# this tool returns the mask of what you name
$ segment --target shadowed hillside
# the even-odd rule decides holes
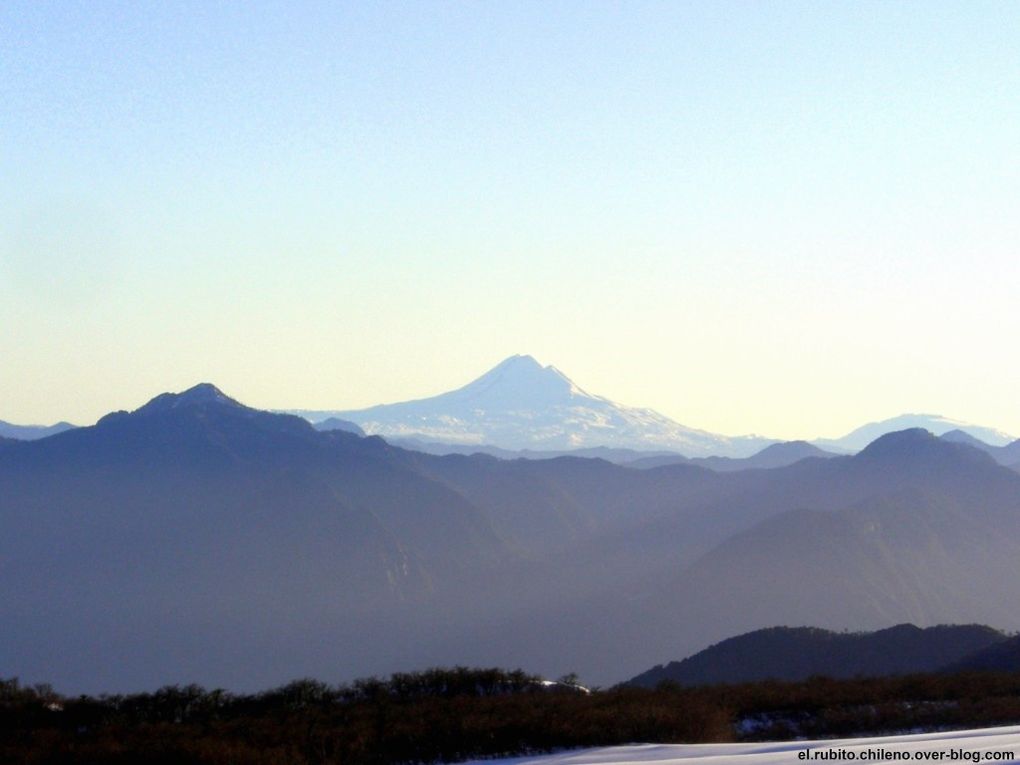
[[[806,459],[782,468],[721,473],[686,463],[639,470],[596,459],[500,460],[484,455],[427,455],[340,430],[320,432],[300,418],[249,409],[207,384],[179,394],[163,394],[134,412],[115,412],[91,427],[0,447],[0,560],[7,596],[0,604],[6,629],[0,662],[23,675],[82,690],[120,690],[189,677],[237,688],[267,685],[297,674],[332,673],[345,677],[446,663],[527,664],[553,676],[575,670],[594,683],[619,682],[667,656],[687,653],[736,633],[780,623],[815,623],[828,628],[877,628],[907,620],[920,624],[984,622],[1015,629],[1020,606],[1010,584],[1020,576],[1020,477],[978,450],[913,431],[884,437],[857,456]]]
[[[630,684],[652,688],[664,680],[689,685],[751,682],[765,679],[800,680],[816,675],[839,678],[862,676],[881,676],[935,671],[991,646],[997,647],[1007,639],[1003,632],[979,625],[955,626],[945,625],[921,629],[913,625],[905,624],[871,633],[841,633],[815,628],[772,627],[728,639],[681,661],[658,666],[632,679]]]

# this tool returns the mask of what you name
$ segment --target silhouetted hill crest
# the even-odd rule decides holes
[[[249,407],[228,396],[213,384],[203,383],[179,393],[162,393],[134,411],[114,411],[99,420],[95,426],[75,429],[59,435],[61,448],[47,452],[49,459],[74,464],[76,459],[90,465],[163,460],[169,465],[193,465],[205,471],[229,464],[237,465],[244,461],[283,460],[288,463],[325,452],[329,443],[341,443],[344,436],[359,440],[354,434],[318,433],[308,421],[296,416],[272,413]]]
[[[821,447],[846,452],[858,452],[884,434],[915,428],[925,429],[939,436],[953,430],[962,430],[988,444],[1003,446],[1014,440],[1010,435],[995,429],[950,419],[939,415],[914,413],[901,415],[880,421],[868,423],[837,439],[816,439],[812,442]]]
[[[364,437],[366,434],[364,430],[354,422],[335,417],[331,417],[324,420],[314,423],[315,429],[321,432],[342,431],[355,434]]]
[[[894,464],[910,464],[952,461],[957,463],[964,462],[974,465],[993,465],[997,464],[990,455],[968,444],[944,440],[921,428],[912,428],[883,435],[871,443],[854,458],[862,462],[884,462]]]
[[[225,394],[212,383],[200,383],[180,393],[164,393],[157,396],[136,411],[137,414],[153,414],[188,407],[215,405],[247,409],[249,408]]]
[[[941,625],[924,629],[911,624],[902,624],[873,632],[838,632],[812,627],[772,627],[754,631],[725,640],[681,661],[658,666],[632,679],[629,684],[651,687],[665,680],[690,685],[748,682],[767,679],[800,680],[816,675],[844,678],[858,676],[878,676],[939,670],[955,661],[1006,640],[1005,633],[983,625]]]
[[[1016,635],[1008,639],[991,645],[947,666],[946,671],[954,672],[963,671],[1020,672],[1020,635]]]
[[[775,456],[793,456],[800,459],[810,456],[829,457],[833,454],[824,450],[804,440],[795,440],[791,441],[779,442],[767,446],[760,451],[754,456],[759,458]]]

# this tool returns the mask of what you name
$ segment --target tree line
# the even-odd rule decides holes
[[[691,688],[665,683],[653,689],[622,686],[590,692],[569,683],[547,685],[537,676],[518,671],[456,667],[367,679],[336,686],[307,678],[256,694],[237,694],[193,685],[164,687],[152,693],[64,697],[48,686],[24,686],[16,680],[0,680],[0,761],[38,765],[124,765],[141,762],[159,765],[386,765],[450,762],[474,758],[531,754],[566,748],[635,743],[686,743],[862,735],[920,728],[972,727],[1020,722],[1020,675],[983,673],[938,674],[840,680],[819,677],[801,682],[764,682]]]

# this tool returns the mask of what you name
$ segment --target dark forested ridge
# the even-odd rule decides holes
[[[732,736],[727,713],[720,705],[674,691],[651,692],[622,689],[598,693],[564,683],[548,683],[522,671],[454,669],[395,675],[387,680],[368,679],[337,687],[306,678],[259,694],[239,695],[194,686],[167,686],[153,693],[114,696],[63,698],[47,686],[21,687],[16,680],[0,681],[0,761],[24,763],[152,763],[305,765],[333,763],[347,765],[448,762],[476,757],[518,754],[634,741],[694,741],[725,740]]]
[[[759,630],[725,640],[683,660],[655,667],[633,678],[629,684],[652,688],[662,682],[696,685],[751,682],[765,679],[802,680],[817,675],[839,678],[869,677],[939,671],[948,667],[1002,669],[1007,667],[976,667],[968,659],[1013,641],[1000,631],[983,625],[943,625],[922,629],[909,623],[869,633],[841,633],[810,627],[775,627]]]
[[[243,695],[196,686],[166,686],[150,694],[63,697],[47,686],[24,687],[15,680],[0,681],[0,762],[33,765],[118,765],[128,763],[179,765],[397,765],[541,753],[560,749],[634,743],[686,743],[835,737],[1013,724],[1020,720],[1020,674],[969,673],[844,680],[819,678],[793,683],[770,682],[690,688],[665,683],[654,689],[623,687],[591,691],[565,683],[548,684],[520,671],[455,668],[397,675],[336,686],[305,678],[261,693]]]
[[[552,676],[574,670],[596,683],[618,682],[669,656],[689,654],[728,636],[779,623],[859,630],[899,624],[984,623],[1010,630],[1020,625],[1020,486],[1020,477],[975,448],[912,430],[883,437],[858,455],[803,460],[781,468],[720,473],[690,463],[636,470],[599,459],[500,460],[487,455],[427,455],[340,430],[320,432],[303,419],[246,408],[208,384],[43,440],[0,445],[0,568],[5,584],[0,664],[8,673],[81,691],[125,691],[185,679],[242,690],[268,686],[294,676],[331,674],[339,679],[447,663],[528,665]]]
[[[360,426],[353,422],[334,417],[331,417],[314,424],[315,429],[319,431],[324,431],[339,430],[353,433],[360,436],[368,435]]]
[[[952,671],[983,671],[1006,672],[1020,672],[1020,636],[1015,636],[1006,640],[997,642],[981,650],[966,656],[951,664],[948,669]]]

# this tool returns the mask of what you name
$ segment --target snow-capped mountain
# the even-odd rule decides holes
[[[554,366],[543,366],[529,355],[514,355],[464,387],[434,397],[352,411],[293,411],[315,422],[334,416],[355,422],[368,433],[393,438],[412,438],[462,444],[484,444],[509,449],[574,449],[600,446],[646,450],[673,450],[688,456],[718,455],[745,458],[774,441],[756,436],[731,437],[686,427],[651,409],[629,408],[583,390]]]
[[[336,417],[358,424],[367,434],[378,435],[413,449],[421,442],[482,447],[500,450],[570,451],[597,447],[646,451],[672,451],[691,458],[710,457],[748,458],[777,440],[754,435],[731,437],[685,426],[651,409],[627,407],[584,390],[554,366],[544,366],[528,355],[511,356],[475,380],[458,389],[428,398],[345,411],[286,410],[317,423]],[[855,453],[884,434],[920,427],[937,435],[959,429],[995,447],[1014,441],[1007,433],[935,415],[906,414],[886,420],[869,423],[838,439],[817,439],[811,442],[816,447],[836,453]]]

